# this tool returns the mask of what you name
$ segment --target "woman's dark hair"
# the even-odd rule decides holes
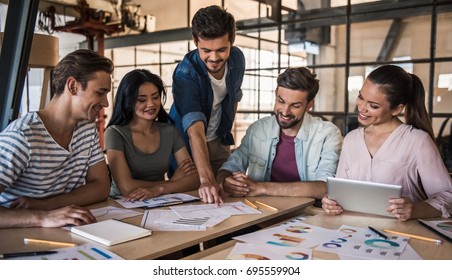
[[[52,85],[53,94],[60,96],[63,93],[66,83],[69,77],[73,77],[81,84],[82,90],[85,90],[89,81],[95,79],[95,73],[101,71],[112,74],[114,67],[113,63],[110,59],[99,54],[91,50],[85,49],[79,49],[68,54],[59,62],[53,71]]]
[[[121,126],[129,124],[133,117],[134,107],[137,101],[138,95],[139,87],[145,83],[151,83],[156,86],[160,94],[162,101],[156,121],[166,123],[168,119],[168,115],[163,106],[166,101],[166,90],[163,81],[158,75],[154,74],[147,70],[143,69],[137,69],[131,71],[124,76],[119,85],[116,93],[112,116],[107,126],[116,125],[121,125]]]
[[[233,43],[235,39],[235,20],[232,14],[231,14],[217,5],[214,5],[199,9],[194,16],[192,20],[192,33],[195,43],[199,42],[199,38],[206,39],[213,39],[224,36],[226,34],[228,34],[229,42]]]
[[[433,130],[427,112],[425,105],[425,91],[421,80],[414,74],[407,73],[403,68],[395,65],[383,65],[374,70],[368,75],[367,79],[371,82],[379,86],[379,89],[385,94],[391,109],[395,109],[399,105],[405,105],[405,117],[406,123],[416,128],[423,130],[428,133],[433,140],[435,140]]]

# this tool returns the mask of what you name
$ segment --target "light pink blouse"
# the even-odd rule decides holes
[[[395,184],[403,186],[403,197],[408,197],[414,202],[424,201],[442,212],[443,217],[450,217],[452,213],[452,179],[443,162],[436,146],[428,134],[421,130],[415,128],[410,125],[402,124],[392,132],[382,145],[373,158],[371,157],[364,140],[364,128],[359,128],[350,132],[345,137],[336,176],[341,178],[382,183]]]

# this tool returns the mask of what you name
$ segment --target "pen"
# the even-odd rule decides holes
[[[389,238],[388,237],[379,231],[374,228],[370,226],[367,227],[371,230],[371,231],[375,233],[381,237],[385,239]]]
[[[425,237],[412,234],[405,233],[389,230],[382,230],[385,232],[394,234],[402,236],[410,237],[412,238],[426,241],[433,242],[438,245],[443,243],[443,241],[442,240]]]
[[[184,203],[184,201],[174,201],[170,202],[167,202],[155,205],[145,206],[143,207],[146,209],[150,209],[158,207],[163,207],[175,205]]]
[[[266,207],[275,211],[278,211],[278,209],[274,207],[264,203],[256,200],[255,203],[260,205]]]
[[[163,203],[162,206],[168,206],[180,204],[185,203],[182,201],[175,201],[171,202]]]
[[[24,238],[24,243],[27,244],[32,243],[45,244],[52,245],[63,246],[72,247],[77,246],[79,245],[74,243],[60,242],[47,240],[35,239],[28,238]]]
[[[11,258],[29,256],[34,256],[52,254],[57,253],[57,251],[39,251],[35,252],[26,252],[10,253],[0,254],[0,258],[4,258],[3,259],[7,258]]]
[[[258,207],[253,203],[247,199],[246,198],[244,199],[246,203],[247,203],[252,207],[257,210],[258,210]]]

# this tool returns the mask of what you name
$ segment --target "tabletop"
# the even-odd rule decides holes
[[[244,215],[232,216],[221,223],[204,231],[185,231],[171,232],[153,231],[151,236],[112,246],[107,247],[72,233],[63,228],[28,228],[0,229],[0,254],[16,252],[24,252],[60,248],[56,246],[37,244],[24,244],[23,239],[27,238],[42,239],[63,242],[68,242],[81,244],[91,242],[113,252],[126,259],[155,259],[181,250],[225,235],[247,227],[270,221],[299,210],[313,204],[314,200],[310,198],[296,197],[259,197],[258,200],[274,207],[277,208],[277,211],[264,207],[258,208],[263,214]],[[123,207],[111,198],[106,201],[89,206],[88,208],[93,209],[109,206]],[[122,220],[140,226],[142,215],[134,217]],[[244,198],[239,198],[227,197],[224,202],[229,202],[244,201]],[[190,203],[193,204],[202,202]]]

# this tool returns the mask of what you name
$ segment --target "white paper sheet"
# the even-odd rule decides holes
[[[201,218],[205,217],[230,216],[235,215],[258,214],[263,213],[247,205],[242,202],[236,202],[232,203],[224,203],[217,207],[215,204],[202,204],[194,205],[178,206],[174,206],[170,207],[179,217],[184,218]]]
[[[345,259],[348,255],[352,259],[360,258],[365,259],[379,259],[390,260],[399,259],[404,250],[408,244],[409,238],[393,235],[388,235],[389,239],[384,239],[368,229],[350,226],[346,225],[342,225],[337,231],[336,238],[324,241],[323,243],[316,247],[316,250],[336,253]]]
[[[312,250],[303,248],[281,247],[276,250],[274,246],[268,245],[259,245],[243,243],[237,243],[226,258],[232,260],[307,260],[312,259]]]
[[[281,247],[297,247],[310,248],[336,236],[336,231],[314,226],[304,223],[299,219],[294,219],[281,225],[239,236],[234,237],[234,239],[244,242],[256,244],[262,244],[273,245]]]
[[[144,213],[132,210],[120,208],[112,206],[108,206],[103,208],[91,209],[90,211],[96,218],[97,222],[110,219],[121,220],[127,218],[136,216],[141,215]]]
[[[183,193],[177,193],[175,194],[169,194],[141,201],[127,201],[122,197],[116,200],[114,200],[123,206],[123,207],[128,208],[137,208],[144,207],[151,208],[163,206],[168,206],[174,204],[179,204],[185,202],[194,201],[200,199],[194,196]]]
[[[179,224],[161,223],[157,223],[156,220],[167,219],[175,219],[179,218],[173,211],[169,210],[159,210],[153,209],[155,210],[146,210],[144,214],[141,222],[141,226],[150,229],[154,231],[203,231],[207,229],[204,225],[198,226],[200,225],[185,225]]]
[[[112,252],[106,249],[96,245],[89,243],[78,246],[51,250],[52,251],[57,251],[57,253],[48,255],[26,257],[14,258],[10,260],[123,260],[123,258]]]

